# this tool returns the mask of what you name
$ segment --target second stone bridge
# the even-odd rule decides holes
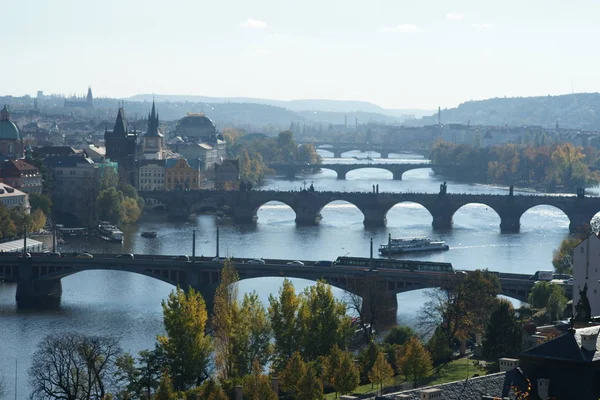
[[[570,196],[500,195],[465,194],[387,193],[337,192],[289,191],[230,191],[200,190],[172,192],[160,191],[140,192],[140,196],[149,201],[155,201],[163,204],[171,216],[177,218],[186,218],[191,214],[208,210],[226,210],[237,223],[252,223],[256,221],[259,208],[269,202],[276,201],[288,205],[296,214],[296,223],[303,225],[315,225],[321,220],[321,210],[328,204],[334,201],[345,201],[354,205],[363,213],[365,226],[385,226],[387,213],[394,205],[405,202],[412,202],[422,205],[432,215],[432,226],[436,229],[444,230],[451,229],[453,224],[453,216],[457,210],[468,204],[483,204],[494,210],[500,216],[500,227],[502,232],[519,232],[521,216],[530,208],[541,205],[553,206],[563,211],[570,221],[569,227],[572,232],[589,223],[596,213],[600,211],[600,197]]]

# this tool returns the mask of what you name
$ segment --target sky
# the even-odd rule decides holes
[[[125,97],[142,93],[253,97],[285,100],[298,99],[328,99],[369,101],[386,108],[451,108],[465,101],[497,97],[531,96],[600,91],[600,53],[596,43],[600,33],[600,0],[412,0],[95,0],[0,0],[0,95],[34,95],[38,89],[45,93],[84,94],[90,85],[96,97]]]

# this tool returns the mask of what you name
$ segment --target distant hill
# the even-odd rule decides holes
[[[374,120],[383,121],[376,116],[379,114],[389,117],[393,117],[394,122],[406,119],[406,116],[413,116],[417,118],[427,115],[431,115],[434,111],[430,110],[408,109],[404,110],[398,109],[386,109],[372,103],[363,101],[353,101],[318,99],[305,99],[286,101],[245,97],[214,97],[190,95],[162,95],[140,94],[129,97],[129,100],[138,101],[151,101],[153,97],[160,102],[229,103],[248,103],[268,105],[272,106],[285,108],[292,111],[317,111],[344,114],[358,112],[371,113]]]
[[[465,124],[469,122],[473,125],[499,125],[520,126],[526,125],[533,126],[554,127],[558,121],[560,127],[576,128],[587,130],[593,130],[600,129],[600,93],[582,93],[556,96],[524,97],[512,98],[495,98],[478,101],[469,101],[461,104],[455,108],[442,110],[441,117],[442,124],[459,123]],[[407,122],[411,125],[424,125],[437,124],[437,113],[431,116]]]

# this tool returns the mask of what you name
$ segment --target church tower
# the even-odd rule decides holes
[[[106,157],[112,161],[116,161],[119,166],[119,173],[124,181],[133,183],[133,175],[135,164],[135,157],[137,138],[137,133],[129,131],[124,109],[120,106],[117,116],[114,127],[112,131],[105,131],[105,135]]]
[[[142,158],[148,160],[154,159],[155,160],[163,160],[164,144],[164,137],[159,130],[159,117],[155,107],[154,99],[153,101],[151,112],[148,117],[148,129],[143,139],[143,153]]]
[[[93,97],[91,87],[88,87],[88,90],[86,100],[87,107],[93,109]]]

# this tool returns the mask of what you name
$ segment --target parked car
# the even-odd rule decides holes
[[[319,267],[332,267],[336,264],[332,261],[322,260],[318,260],[320,261],[315,262],[314,266]]]
[[[190,261],[190,260],[189,256],[185,255],[181,255],[173,257],[172,256],[172,260],[177,261]]]
[[[246,260],[246,264],[265,264],[265,261],[261,259],[251,259],[247,261]]]
[[[84,252],[76,255],[76,258],[86,258],[91,259],[89,258],[94,258],[92,254],[85,252]]]
[[[294,260],[296,261],[292,261],[285,263],[288,265],[304,266],[305,265],[302,261]]]
[[[229,259],[226,257],[216,257],[212,259],[212,262],[223,263]]]
[[[46,252],[48,253],[44,253],[44,257],[55,258],[61,258],[61,253],[59,252]]]
[[[115,257],[117,258],[134,259],[134,255],[130,253],[125,253],[123,254],[119,254]]]

